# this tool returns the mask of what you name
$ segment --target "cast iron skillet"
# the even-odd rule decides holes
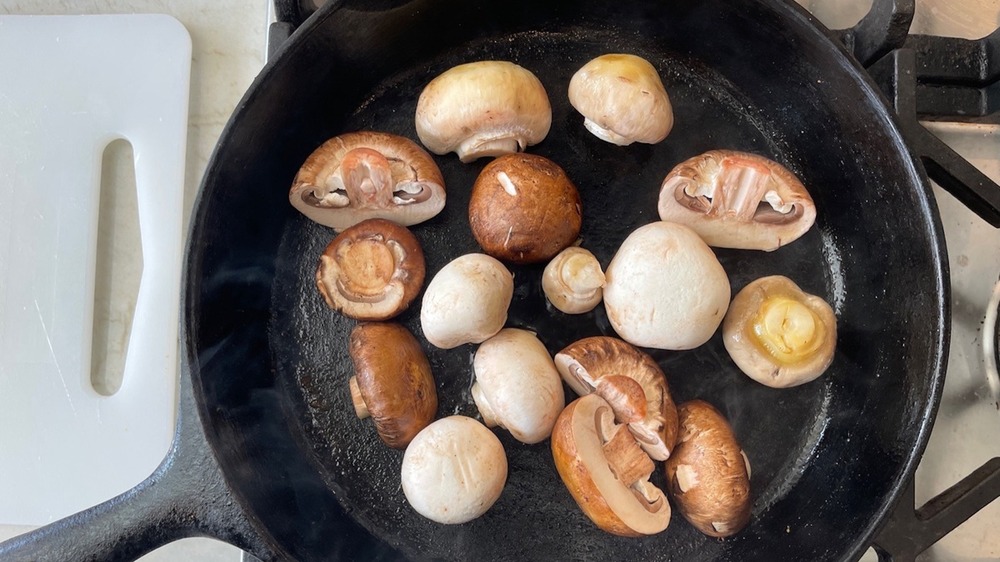
[[[495,1],[336,1],[311,18],[256,81],[229,124],[207,171],[193,221],[187,256],[182,332],[185,359],[180,438],[162,468],[147,482],[121,498],[3,547],[12,557],[128,558],[185,534],[214,534],[266,558],[327,559],[558,560],[814,560],[855,558],[867,546],[924,448],[939,396],[948,335],[949,289],[940,225],[928,185],[883,103],[862,72],[797,6],[778,0]],[[537,73],[553,104],[553,128],[544,142],[529,149],[562,165],[582,192],[584,244],[606,265],[630,230],[655,220],[659,182],[675,163],[712,148],[754,151],[786,164],[808,185],[819,209],[816,225],[803,238],[773,253],[718,250],[735,292],[757,277],[782,273],[835,306],[839,329],[838,353],[829,371],[818,381],[788,391],[765,388],[739,373],[717,337],[693,352],[652,352],[665,371],[676,400],[706,398],[729,418],[753,465],[753,515],[749,527],[729,540],[706,539],[675,513],[668,531],[646,539],[622,539],[598,531],[577,508],[555,471],[547,443],[526,447],[499,431],[509,459],[509,479],[500,500],[485,516],[462,526],[441,526],[422,519],[407,505],[399,486],[400,452],[383,447],[369,421],[356,420],[349,399],[346,337],[354,323],[326,309],[313,284],[316,259],[333,234],[299,215],[287,202],[287,191],[300,163],[322,141],[341,132],[370,128],[413,137],[416,96],[431,78],[455,64],[482,59],[510,59]],[[659,69],[674,105],[677,125],[659,145],[613,146],[591,136],[565,98],[569,78],[586,60],[607,52],[631,52],[645,57]],[[466,217],[469,188],[484,162],[462,164],[452,155],[436,158],[447,180],[448,204],[440,216],[413,229],[427,254],[428,278],[460,254],[477,251]],[[613,333],[602,310],[577,318],[547,308],[539,286],[539,266],[514,268],[516,288],[508,325],[534,329],[552,352],[583,336]],[[424,343],[438,384],[439,416],[477,413],[470,396],[472,345],[444,352]],[[398,319],[420,337],[417,305]]]

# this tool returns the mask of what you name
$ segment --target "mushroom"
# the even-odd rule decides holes
[[[504,427],[518,440],[527,444],[537,443],[549,437],[556,419],[565,405],[562,381],[544,344],[532,332],[508,327],[481,344],[475,354],[473,364],[476,382],[472,385],[472,395],[487,427]]]
[[[544,268],[542,276],[542,287],[545,295],[555,308],[566,314],[581,314],[593,310],[602,300],[605,275],[597,258],[589,251],[576,245],[559,252]]]
[[[547,136],[551,123],[551,107],[544,88],[536,76],[525,68],[507,61],[481,61],[455,66],[433,79],[424,89],[418,99],[415,118],[416,132],[421,141],[431,152],[442,155],[455,151],[462,162],[469,162],[484,156],[494,156],[522,151],[528,146],[541,142]]]
[[[444,207],[446,198],[443,176],[430,155],[414,142],[402,136],[379,132],[361,131],[337,136],[325,142],[308,157],[295,177],[289,195],[291,204],[311,220],[339,231],[370,218],[388,219],[406,227],[435,217]]]
[[[571,105],[585,117],[584,125],[589,131],[602,140],[619,145],[627,145],[637,142],[653,144],[660,142],[668,135],[673,125],[672,107],[665,89],[655,68],[645,59],[631,54],[605,54],[590,61],[577,71],[571,79],[568,92]]]
[[[601,529],[619,536],[639,536],[656,534],[666,529],[670,520],[671,508],[663,492],[648,480],[654,469],[654,463],[643,451],[625,425],[616,423],[611,406],[597,394],[591,394],[578,399],[565,408],[557,420],[552,435],[551,446],[556,469],[567,488],[583,512]]]
[[[579,395],[587,395],[595,392],[606,400],[615,412],[619,423],[625,423],[646,453],[655,460],[664,460],[669,457],[676,441],[678,426],[677,413],[663,372],[651,357],[622,340],[605,336],[595,336],[582,339],[570,345],[555,355],[554,363],[563,380]]]
[[[723,342],[732,359],[743,372],[756,381],[774,388],[788,388],[809,382],[820,376],[832,362],[837,340],[836,317],[830,305],[820,297],[806,293],[787,277],[776,275],[754,280],[738,293],[731,304],[723,324]]]
[[[612,327],[623,339],[637,346],[674,350],[692,349],[708,341],[721,323],[729,304],[730,286],[726,272],[712,251],[698,235],[686,226],[667,222],[655,222],[636,229],[624,241],[607,268],[604,304]]]
[[[349,380],[349,387],[356,414],[361,419],[372,417],[379,436],[387,446],[403,450],[419,431],[432,422],[437,409],[437,396],[429,362],[415,337],[404,326],[393,323],[361,323],[352,330],[349,340],[349,351],[354,367],[354,375]]]
[[[383,219],[368,219],[343,231],[330,242],[321,256],[316,276],[317,286],[329,307],[357,320],[386,320],[403,312],[416,297],[422,286],[425,274],[424,255],[416,238],[407,228]]]
[[[758,155],[730,150],[713,150],[682,162],[668,174],[662,184],[658,204],[659,217],[663,220],[684,224],[692,228],[711,246],[772,251],[799,238],[813,225],[816,215],[814,202],[805,187],[795,175],[780,164]]]
[[[474,419],[456,415],[437,420],[419,432],[404,452],[401,470],[402,490],[408,502],[419,514],[435,522],[446,524],[465,523],[482,515],[497,501],[505,485],[508,467],[505,452],[500,441],[490,430]]]
[[[679,441],[674,453],[665,465],[669,491],[682,515],[701,532],[712,537],[726,537],[735,534],[748,524],[750,516],[750,466],[748,458],[739,445],[728,422],[712,405],[700,400],[682,403],[678,408],[680,423]]]
[[[472,189],[469,206],[469,219],[473,235],[486,253],[503,260],[520,264],[533,263],[548,260],[577,239],[582,223],[581,201],[577,189],[558,165],[542,156],[526,154],[511,154],[498,157],[483,168]]]
[[[424,336],[432,345],[444,349],[450,349],[466,343],[481,343],[501,330],[507,318],[507,313],[513,294],[513,275],[498,260],[484,254],[466,254],[455,259],[444,266],[429,283],[422,300],[420,320]]]

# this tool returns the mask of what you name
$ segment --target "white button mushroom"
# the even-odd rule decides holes
[[[484,254],[465,254],[446,264],[434,277],[428,285],[422,300],[420,318],[423,334],[429,343],[443,349],[450,349],[466,343],[481,343],[501,330],[507,318],[507,313],[513,294],[513,276],[500,261]]]
[[[551,107],[545,90],[538,78],[528,70],[513,63],[504,61],[479,61],[453,67],[432,80],[422,92],[418,100],[415,119],[416,131],[421,141],[431,152],[441,155],[455,151],[462,162],[469,162],[484,156],[494,156],[522,151],[528,146],[542,142],[551,127]]]
[[[581,314],[593,310],[602,300],[605,276],[597,259],[589,250],[575,246],[567,248],[554,257],[545,267],[542,277],[542,287],[545,295],[555,308],[567,314]]]
[[[465,523],[482,515],[494,504],[501,494],[507,478],[507,460],[502,444],[492,432],[477,421],[463,416],[451,416],[433,422],[417,434],[404,453],[401,471],[402,490],[410,505],[421,515],[435,522],[446,524]]]
[[[611,324],[623,339],[637,346],[674,350],[692,349],[708,341],[719,326],[729,306],[730,286],[726,273],[710,248],[694,231],[685,226],[661,221],[643,226],[631,233],[623,243],[609,265],[606,274],[607,281],[604,293],[604,303]]]
[[[488,427],[500,426],[508,430],[515,438],[524,443],[533,444],[548,438],[556,419],[566,404],[560,376],[544,344],[530,331],[508,328],[482,343],[476,351],[473,364],[476,381],[472,388],[473,398]]]

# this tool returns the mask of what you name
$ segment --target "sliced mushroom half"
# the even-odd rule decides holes
[[[289,194],[291,204],[311,220],[340,231],[369,218],[384,218],[408,227],[436,216],[444,207],[446,196],[442,174],[430,155],[414,142],[404,137],[381,132],[363,131],[340,135],[325,142],[308,157],[296,176]]]
[[[658,204],[659,215],[662,220],[685,224],[694,230],[711,246],[772,251],[799,238],[813,225],[816,215],[815,204],[802,182],[784,166],[758,155],[730,150],[713,150],[682,162],[669,173],[662,184]]]

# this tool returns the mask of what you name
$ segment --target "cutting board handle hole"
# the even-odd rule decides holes
[[[98,222],[97,250],[91,362],[91,383],[96,392],[105,396],[113,396],[121,387],[142,271],[142,252],[140,235],[127,235],[139,232],[139,221],[134,152],[132,146],[127,140],[119,139],[111,142],[104,150],[101,166],[100,207]]]

